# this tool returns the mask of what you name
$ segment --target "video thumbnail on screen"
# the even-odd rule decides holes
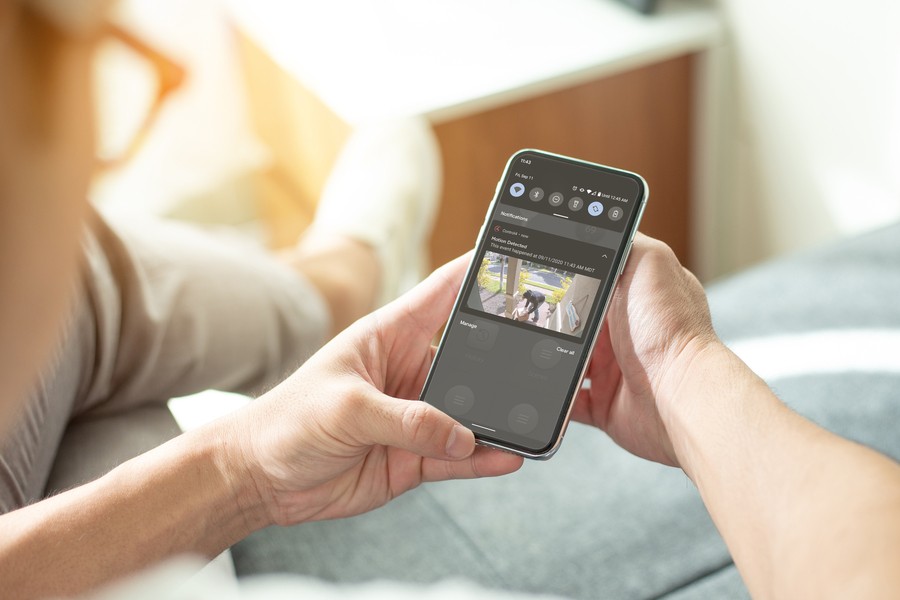
[[[546,329],[581,338],[601,283],[599,279],[488,250],[483,256],[477,274],[476,285],[472,286],[467,305],[470,309],[507,318],[520,325]]]

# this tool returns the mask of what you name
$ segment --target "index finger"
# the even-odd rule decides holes
[[[381,309],[381,317],[385,323],[402,323],[405,328],[411,325],[420,333],[425,333],[430,340],[446,321],[461,286],[463,278],[474,252],[470,251],[440,267],[414,288]]]

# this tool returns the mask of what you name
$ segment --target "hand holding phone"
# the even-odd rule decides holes
[[[523,150],[511,156],[486,215],[472,260],[420,398],[446,412],[474,432],[479,443],[534,458],[549,458],[559,446],[616,281],[624,265],[648,196],[647,183],[637,174],[536,150]]]

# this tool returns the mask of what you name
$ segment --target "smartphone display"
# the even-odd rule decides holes
[[[473,431],[479,443],[535,458],[549,458],[558,447],[617,278],[625,261],[648,196],[647,184],[638,174],[536,150],[522,150],[510,157],[485,218],[473,257],[420,398],[444,411]]]

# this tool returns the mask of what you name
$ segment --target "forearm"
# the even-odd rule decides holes
[[[900,466],[879,454],[830,434],[787,409],[739,359],[722,347],[714,347],[692,362],[664,416],[679,462],[696,484],[754,597],[876,597],[895,592],[899,583],[894,562],[900,554]]]
[[[0,578],[4,583],[4,597],[26,598],[73,594],[144,567],[168,556],[187,553],[213,556],[254,530],[266,524],[263,516],[255,507],[253,489],[245,489],[232,473],[232,449],[226,445],[227,437],[215,425],[182,436],[146,454],[125,463],[98,480],[0,517]]]

